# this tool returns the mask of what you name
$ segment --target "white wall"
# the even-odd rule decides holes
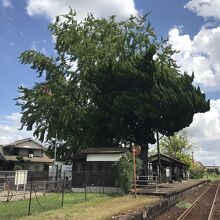
[[[87,161],[119,161],[123,154],[87,154]]]

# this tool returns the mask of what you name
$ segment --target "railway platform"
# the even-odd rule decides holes
[[[176,194],[179,194],[185,191],[189,191],[190,189],[199,187],[201,184],[201,186],[207,182],[209,182],[209,180],[203,179],[205,180],[200,180],[188,179],[190,180],[182,181],[183,182],[165,183],[160,184],[156,187],[155,185],[148,185],[150,186],[142,187],[137,189],[137,194],[144,195],[149,195],[158,196],[169,197]]]

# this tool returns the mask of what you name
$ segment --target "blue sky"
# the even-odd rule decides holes
[[[211,101],[211,109],[209,113],[195,115],[193,122],[187,130],[193,142],[200,146],[195,152],[195,156],[197,160],[201,160],[204,164],[220,164],[220,93],[220,62],[218,59],[220,48],[219,44],[220,36],[220,0],[171,0],[167,1],[161,0],[128,0],[124,1],[118,0],[62,0],[0,0],[0,72],[1,76],[0,85],[0,144],[8,143],[17,139],[24,138],[31,136],[33,132],[19,131],[20,123],[19,107],[15,106],[15,98],[19,96],[17,87],[23,85],[30,87],[36,82],[42,80],[36,77],[36,73],[27,66],[20,64],[18,57],[22,51],[32,49],[37,50],[48,55],[53,55],[54,42],[50,33],[47,28],[49,23],[53,21],[56,15],[62,14],[68,11],[68,5],[76,9],[79,19],[82,19],[88,12],[92,12],[96,17],[104,17],[116,14],[119,19],[125,19],[131,14],[135,15],[141,13],[151,12],[149,19],[158,37],[162,36],[168,38],[174,49],[180,50],[180,53],[174,57],[181,66],[181,71],[187,70],[190,73],[195,70],[195,77],[194,84],[199,85]]]

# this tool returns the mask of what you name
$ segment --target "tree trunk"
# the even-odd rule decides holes
[[[148,149],[148,144],[146,145],[141,146],[141,158],[143,161],[142,167],[143,171],[143,175],[146,176],[148,176],[148,153],[149,147]]]

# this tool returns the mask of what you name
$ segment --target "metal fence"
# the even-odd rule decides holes
[[[43,171],[42,173],[39,172],[34,173],[29,171],[25,184],[18,184],[16,178],[15,171],[0,171],[0,219],[17,219],[23,216],[28,215],[35,214],[42,211],[59,208],[63,206],[65,186],[65,178],[55,181],[49,180]]]
[[[36,215],[41,212],[48,210],[60,208],[66,204],[77,204],[89,201],[103,196],[104,190],[102,190],[98,193],[91,193],[90,185],[86,186],[87,185],[82,186],[84,190],[80,193],[76,193],[72,192],[72,184],[70,180],[64,176],[57,180],[53,180],[49,178],[45,177],[43,179],[44,174],[41,175],[38,171],[37,176],[32,173],[28,173],[27,182],[25,185],[15,185],[15,171],[0,171],[0,219],[9,220],[13,219],[18,219],[28,215]]]
[[[117,173],[114,170],[110,171],[87,171],[73,172],[72,179],[72,189],[75,191],[85,190],[81,188],[87,187],[86,188],[87,193],[88,192],[107,193],[122,193],[122,190],[119,184]]]
[[[141,189],[142,188],[154,188],[156,192],[157,190],[158,192],[158,186],[159,182],[158,180],[158,176],[137,176],[135,184],[135,186],[134,185],[134,179],[133,182],[133,189],[134,187]]]

